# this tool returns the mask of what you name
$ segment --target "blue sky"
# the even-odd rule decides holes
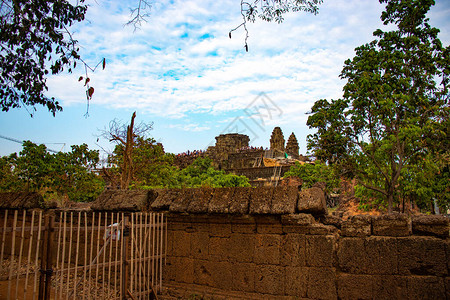
[[[133,111],[137,111],[137,122],[154,122],[151,136],[163,143],[167,152],[179,153],[186,150],[204,149],[214,141],[214,136],[234,130],[249,134],[253,146],[268,146],[271,132],[275,126],[281,126],[286,139],[294,131],[300,144],[300,153],[306,153],[306,136],[312,132],[306,126],[307,113],[315,101],[322,98],[335,99],[341,96],[344,82],[338,78],[345,60],[354,56],[354,48],[373,40],[372,33],[376,28],[383,28],[379,17],[384,7],[374,0],[325,0],[316,16],[305,13],[293,13],[286,15],[283,24],[259,22],[249,24],[249,53],[243,49],[245,33],[242,29],[234,31],[230,40],[227,33],[242,22],[238,0],[212,1],[154,1],[148,21],[138,29],[123,26],[130,18],[129,10],[137,1],[111,1],[99,0],[90,2],[86,21],[73,27],[74,37],[80,42],[82,58],[92,66],[105,57],[107,62],[106,69],[89,74],[95,91],[89,110],[89,117],[85,118],[86,106],[85,90],[77,78],[85,73],[79,66],[72,74],[61,74],[48,79],[49,95],[58,99],[65,110],[54,117],[43,107],[38,107],[32,119],[25,108],[0,113],[0,135],[45,144],[51,149],[68,151],[73,144],[87,143],[90,149],[104,149],[109,151],[114,148],[108,141],[96,138],[113,118],[128,123]],[[445,46],[450,43],[450,0],[439,0],[429,15],[431,24],[441,29],[440,38]],[[20,145],[0,138],[0,156],[22,150]],[[268,110],[254,109],[265,105]]]

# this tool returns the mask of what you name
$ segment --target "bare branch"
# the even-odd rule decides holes
[[[146,0],[139,0],[139,2],[138,7],[130,9],[130,15],[131,19],[125,25],[125,26],[129,25],[133,25],[135,30],[141,26],[143,22],[147,22],[146,18],[147,19],[150,15],[151,5],[150,1]]]

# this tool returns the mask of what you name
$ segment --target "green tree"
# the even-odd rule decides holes
[[[309,137],[308,146],[312,150],[330,146],[338,148],[323,152],[318,151],[318,156],[330,162],[336,162],[335,156],[340,164],[352,169],[362,187],[373,192],[378,197],[383,197],[390,213],[404,182],[400,178],[408,170],[412,170],[427,154],[449,151],[433,142],[435,135],[442,141],[448,140],[448,126],[449,108],[448,103],[449,47],[444,48],[437,36],[439,30],[430,26],[426,14],[435,1],[403,0],[379,0],[387,5],[381,17],[385,25],[393,24],[397,26],[396,30],[386,32],[379,29],[374,32],[376,40],[356,48],[356,55],[352,60],[347,60],[341,74],[341,78],[346,80],[343,98],[330,103],[326,100],[319,100],[313,108],[312,114],[308,119],[309,128],[318,128],[317,134]]]
[[[50,98],[44,94],[48,90],[46,80],[49,73],[58,74],[66,68],[70,72],[80,58],[76,40],[72,39],[69,29],[72,24],[84,20],[87,5],[72,5],[68,0],[1,0],[0,5],[0,44],[1,48],[0,55],[0,104],[3,111],[7,111],[12,108],[40,105],[46,106],[53,114],[63,109],[55,98]],[[77,2],[82,4],[85,0],[81,0]]]
[[[179,187],[234,187],[243,186],[241,187],[250,186],[248,178],[244,176],[240,176],[232,174],[227,174],[221,170],[216,170],[212,165],[212,160],[209,158],[203,158],[199,157],[189,166],[180,171],[178,177]]]
[[[60,197],[66,195],[70,199],[74,201],[85,202],[89,202],[95,200],[98,195],[103,191],[104,185],[103,179],[93,172],[99,161],[99,154],[98,150],[89,150],[86,144],[71,146],[72,151],[67,153],[61,152],[54,154],[51,166],[51,172],[52,176],[51,183],[51,189],[56,191]]]
[[[320,182],[326,183],[326,187],[327,191],[331,191],[339,186],[339,177],[335,173],[333,168],[317,160],[314,164],[307,163],[301,164],[297,162],[284,175],[286,177],[297,177],[303,180],[302,187],[307,188],[312,187],[315,183]]]
[[[3,156],[5,157],[0,157],[0,191],[23,191],[24,187],[23,181],[17,176],[17,171],[14,165],[13,157]]]
[[[72,146],[72,151],[67,153],[60,152],[55,154],[49,153],[44,145],[37,145],[27,140],[23,145],[23,149],[19,154],[15,153],[0,159],[0,189],[4,191],[32,191],[39,192],[47,196],[56,194],[59,199],[67,198],[73,201],[93,201],[103,190],[104,184],[102,178],[93,172],[99,160],[99,152],[94,150],[89,150],[86,144],[78,146]]]

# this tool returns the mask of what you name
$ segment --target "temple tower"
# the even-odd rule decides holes
[[[298,141],[296,138],[294,133],[292,132],[288,139],[286,147],[286,152],[291,155],[295,157],[298,157],[299,155],[299,148]]]
[[[280,127],[275,127],[272,133],[270,140],[270,148],[271,150],[275,150],[284,151],[285,149],[285,140],[282,131]]]

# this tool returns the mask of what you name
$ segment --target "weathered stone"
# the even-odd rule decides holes
[[[445,284],[443,278],[431,276],[413,276],[408,278],[408,293],[409,299],[446,299]]]
[[[315,215],[323,215],[327,214],[326,200],[324,191],[320,188],[314,187],[315,188],[306,189],[299,192],[299,196],[298,201],[297,208],[299,212],[308,213]]]
[[[337,231],[339,230],[335,227],[330,225],[326,225],[319,223],[315,224],[311,224],[309,227],[309,233],[312,235],[327,235],[331,234],[339,232]]]
[[[398,256],[399,264],[399,273],[403,275],[425,275],[444,276],[448,275],[447,260],[445,246],[445,241],[432,237],[428,237],[412,236],[414,237],[402,238],[398,238],[398,252],[401,254]]]
[[[257,220],[257,224],[256,232],[260,234],[281,234],[283,233],[283,229],[281,224],[279,222],[262,222],[261,220]]]
[[[372,220],[371,216],[361,215],[356,215],[343,222],[341,228],[341,232],[343,236],[355,237],[358,236],[358,237],[367,236],[371,235],[371,224]]]
[[[259,234],[255,236],[255,250],[254,257],[253,261],[257,264],[265,264],[278,265],[280,262],[280,256],[281,236],[277,234]]]
[[[357,274],[396,274],[398,269],[397,252],[397,241],[395,238],[383,237],[369,237],[367,238],[344,238],[340,240],[337,254],[339,265],[342,271]]]
[[[396,236],[407,236],[411,235],[412,230],[410,218],[405,214],[383,214],[385,215],[377,216],[372,218],[372,227],[374,235],[387,236],[395,237]]]
[[[44,206],[44,201],[43,196],[36,192],[0,192],[0,208],[9,209],[23,209],[40,208]],[[103,195],[101,194],[99,198]]]
[[[284,268],[279,266],[267,265],[259,265],[255,270],[255,291],[259,293],[269,294],[280,295],[284,294]]]
[[[356,299],[374,299],[372,292],[373,288],[373,277],[368,275],[359,275],[340,273],[337,278],[338,294],[338,299],[347,299],[351,300]]]
[[[436,236],[444,238],[449,237],[450,223],[450,219],[444,216],[440,215],[418,215],[412,217],[412,230],[415,235],[429,235]]]
[[[210,271],[212,276],[213,282],[213,286],[218,288],[221,289],[229,289],[233,279],[232,264],[226,261],[222,261],[224,262],[215,262],[213,266]]]
[[[231,223],[229,222],[219,223],[211,222],[209,225],[209,233],[210,237],[230,237],[232,232],[231,227]]]
[[[213,286],[212,269],[214,268],[215,264],[216,263],[205,260],[202,260],[196,259],[193,265],[193,280],[192,278],[193,283],[200,285],[209,286]],[[184,268],[184,266],[179,266],[180,270]]]
[[[232,214],[248,214],[249,212],[249,204],[250,196],[252,192],[252,188],[244,187],[236,187],[232,198],[229,204],[229,213]]]
[[[309,234],[311,225],[315,223],[315,220],[313,216],[309,214],[305,214],[299,213],[301,214],[282,215],[281,218],[281,222],[283,226],[283,229],[282,227],[284,233],[296,233]]]
[[[254,276],[256,268],[253,263],[235,263],[233,266],[233,273],[232,284],[233,290],[249,292],[255,292],[255,276]]]
[[[173,257],[167,264],[171,263],[173,268],[175,269],[174,272],[174,278],[176,282],[187,283],[193,283],[194,281],[194,265],[198,265],[194,263],[194,259],[186,257]],[[178,267],[180,266],[184,266],[182,268]]]
[[[339,217],[334,215],[328,215],[324,216],[320,219],[321,223],[322,223],[326,225],[330,225],[335,227],[339,229],[341,228],[342,224],[342,218]]]
[[[298,214],[293,214],[285,215],[281,216],[281,223],[284,225],[301,225],[306,226],[315,223],[315,220],[313,216],[309,214],[300,213]]]
[[[187,257],[190,256],[191,252],[191,234],[184,231],[174,231],[173,234],[173,238],[175,242],[173,245],[173,255],[176,256],[183,256]]]
[[[196,232],[191,234],[191,253],[192,257],[200,259],[202,259],[209,256],[209,246],[210,245],[209,234],[206,232]]]
[[[250,214],[271,214],[272,204],[273,192],[274,188],[272,187],[260,187],[262,188],[253,189],[252,192],[250,199]]]
[[[149,199],[149,190],[108,190],[100,194],[98,198],[91,204],[91,209],[95,210],[110,211],[141,211],[148,207]]]
[[[152,210],[163,210],[168,211],[170,206],[175,199],[177,198],[178,194],[181,190],[179,189],[159,189],[155,192],[157,192],[157,198],[152,202],[151,207]]]
[[[273,192],[272,204],[272,208],[271,213],[274,214],[291,214],[295,213],[295,209],[297,204],[298,196],[298,188],[294,186],[283,186],[279,187],[276,187]]]
[[[231,248],[235,245],[230,244],[230,239],[228,238],[211,237],[209,240],[209,255],[210,260],[215,261],[221,261],[228,260]]]
[[[304,266],[306,265],[305,261],[306,253],[305,235],[299,234],[290,233],[282,236],[280,254],[280,264],[283,266],[290,266],[295,267],[300,266]]]
[[[211,213],[216,213],[225,214],[229,212],[229,205],[233,196],[234,192],[234,188],[215,188],[214,191],[214,195],[210,201],[209,204],[208,212]]]
[[[277,150],[284,151],[285,147],[285,140],[282,131],[280,127],[275,127],[272,133],[270,140],[270,149],[273,150]]]
[[[189,205],[193,198],[193,190],[191,189],[181,189],[177,195],[177,198],[173,200],[171,206],[170,204],[169,210],[170,212],[183,213],[187,212]]]
[[[336,241],[334,236],[328,235],[330,236],[309,236],[306,240],[306,265],[313,267],[333,267],[333,258],[335,250],[335,245]]]
[[[209,203],[213,195],[214,190],[211,188],[195,188],[197,189],[192,189],[192,200],[189,204],[187,210],[187,212],[192,213],[208,213]]]
[[[231,247],[229,255],[232,262],[253,262],[254,253],[255,245],[255,239],[253,235],[245,234],[232,234],[230,241]]]
[[[445,280],[445,285],[446,295],[446,299],[450,299],[450,277],[446,277]]]
[[[246,135],[234,133],[228,134],[222,134],[216,137],[216,141],[215,146],[208,147],[207,151],[208,155],[213,161],[214,165],[219,168],[229,168],[228,161],[229,155],[236,152],[238,149],[247,148],[250,138]]]
[[[308,283],[308,272],[309,274],[308,268],[296,267],[286,267],[285,292],[286,295],[292,296],[298,297],[302,298],[306,298],[307,289]]]
[[[232,233],[245,233],[249,234],[252,233],[256,233],[256,222],[254,216],[248,215],[242,215],[244,216],[237,217],[233,217],[231,224],[231,227]]]
[[[296,158],[299,156],[299,145],[294,133],[292,132],[288,139],[286,146],[286,152]]]
[[[373,299],[384,299],[388,300],[393,299],[408,299],[408,294],[407,277],[402,276],[388,275],[384,275],[380,276],[371,276],[373,283],[372,290],[373,288]]]
[[[307,297],[313,299],[337,299],[336,280],[336,272],[334,268],[323,268],[309,268],[308,276],[308,280]]]

